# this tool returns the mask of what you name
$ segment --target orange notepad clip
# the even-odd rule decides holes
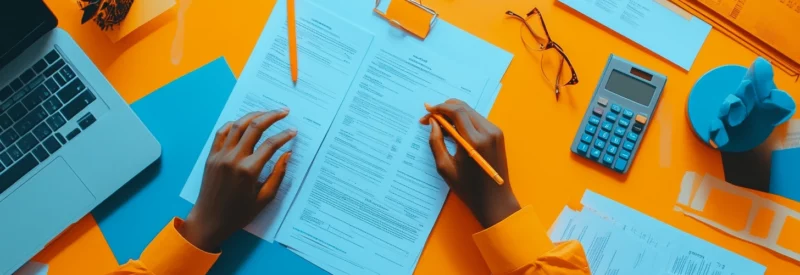
[[[438,15],[435,11],[421,4],[420,2],[412,0],[392,0],[389,4],[385,12],[380,9],[381,0],[376,0],[376,4],[373,10],[375,13],[387,20],[390,24],[411,34],[421,39],[425,39],[433,26],[437,19]]]

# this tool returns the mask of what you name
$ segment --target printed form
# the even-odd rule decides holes
[[[375,42],[371,47],[347,95],[292,207],[277,236],[277,240],[333,274],[412,274],[431,230],[440,212],[449,188],[437,173],[428,142],[430,127],[420,125],[418,121],[426,113],[423,102],[439,103],[449,98],[458,98],[473,106],[477,105],[488,79],[469,72],[466,68],[422,48]]]
[[[656,262],[658,269],[652,271],[663,274],[700,275],[764,274],[766,270],[764,266],[747,258],[686,233],[626,206],[589,190],[586,190],[581,201],[584,207],[582,212],[587,212],[605,222],[630,235],[651,249],[658,251],[659,255]],[[599,220],[595,219],[591,224],[595,224]]]
[[[297,1],[297,26],[299,77],[296,87],[291,81],[288,58],[288,47],[285,9],[274,8],[269,22],[283,22],[279,24],[267,24],[213,129],[218,129],[229,121],[235,121],[249,112],[273,110],[289,106],[290,115],[269,128],[258,143],[290,127],[298,128],[298,136],[274,155],[262,172],[261,179],[267,178],[279,156],[289,149],[293,150],[286,176],[274,201],[245,229],[257,236],[272,243],[282,220],[285,216],[322,141],[373,39],[371,34],[306,1]],[[189,202],[195,203],[199,193],[205,164],[214,136],[212,132],[180,195]],[[275,6],[285,6],[285,1],[278,1]]]

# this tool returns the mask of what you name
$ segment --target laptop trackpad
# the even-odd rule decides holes
[[[0,267],[7,267],[15,263],[24,262],[35,250],[37,251],[69,225],[91,210],[95,198],[60,156],[18,188],[9,196],[0,202],[0,242],[4,248],[13,248],[0,251]]]

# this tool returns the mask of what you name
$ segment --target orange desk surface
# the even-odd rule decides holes
[[[749,65],[757,56],[713,29],[691,70],[687,72],[553,0],[425,0],[425,4],[437,10],[443,19],[514,54],[514,58],[502,82],[503,88],[489,118],[506,132],[512,186],[521,203],[534,206],[546,226],[553,221],[565,204],[576,205],[585,189],[591,189],[681,229],[767,266],[767,274],[800,274],[800,266],[755,245],[733,238],[673,211],[683,173],[691,170],[723,177],[720,154],[704,145],[694,137],[685,117],[686,100],[693,83],[708,70],[724,64]],[[171,64],[170,54],[177,23],[176,8],[114,45],[93,24],[79,25],[80,12],[73,0],[45,0],[59,18],[59,25],[70,33],[127,101],[131,102],[220,56],[224,56],[235,75],[240,73],[275,2],[254,0],[232,1],[193,1],[187,13],[183,60],[177,65]],[[628,176],[623,177],[572,155],[569,147],[608,57],[612,52],[668,76],[668,81],[656,114]],[[481,229],[462,203],[451,194],[425,248],[417,270],[417,274],[487,274],[488,270],[471,239],[471,234]],[[555,101],[553,92],[540,73],[539,57],[526,51],[519,38],[520,23],[504,16],[506,9],[524,13],[535,6],[542,10],[551,35],[566,51],[579,74],[580,84],[564,91],[560,102]],[[33,259],[49,263],[52,274],[93,273],[113,268],[115,261],[93,218],[88,216]],[[783,72],[777,71],[775,80],[780,87],[800,99],[800,85]],[[793,208],[800,209],[800,203],[786,202]],[[86,257],[87,253],[95,254],[100,258]],[[662,144],[665,138],[672,142]]]

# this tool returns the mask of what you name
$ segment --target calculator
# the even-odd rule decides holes
[[[632,63],[612,54],[609,59],[587,110],[579,127],[571,148],[572,152],[596,162],[621,174],[627,174],[647,130],[663,89],[666,83],[666,76],[652,71]]]

